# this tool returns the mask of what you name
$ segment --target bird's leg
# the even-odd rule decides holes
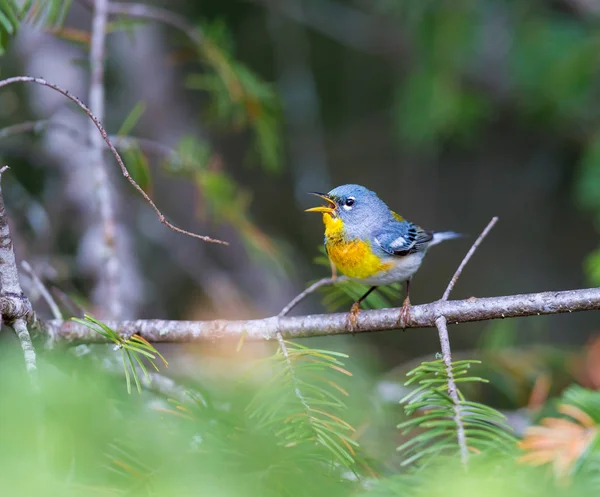
[[[369,290],[356,301],[352,306],[347,318],[346,327],[351,332],[355,331],[358,327],[358,315],[360,311],[360,305],[369,294],[377,288],[377,286],[372,286]]]
[[[337,269],[334,263],[330,260],[331,271],[332,275],[332,280],[334,280],[334,282],[337,278]]]
[[[410,278],[406,282],[406,297],[403,303],[399,316],[398,320],[398,324],[404,329],[406,324],[410,317],[410,309],[411,307],[409,291],[410,287]]]

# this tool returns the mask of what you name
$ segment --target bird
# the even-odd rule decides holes
[[[347,319],[347,327],[351,332],[357,328],[360,305],[378,286],[399,282],[406,282],[406,295],[398,320],[398,325],[407,324],[410,314],[410,281],[419,268],[428,249],[432,246],[446,240],[462,237],[462,234],[451,231],[436,232],[426,230],[404,218],[392,210],[372,191],[362,186],[354,184],[347,184],[336,187],[328,193],[309,192],[326,201],[326,205],[309,208],[305,211],[321,213],[325,227],[324,245],[328,257],[337,270],[352,280],[371,286],[352,306]]]

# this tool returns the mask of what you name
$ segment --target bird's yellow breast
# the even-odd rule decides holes
[[[323,220],[325,227],[325,236],[328,255],[339,271],[349,277],[359,279],[369,278],[392,267],[391,263],[385,263],[373,252],[369,243],[358,239],[349,240],[345,238],[343,223],[339,217],[335,218],[328,214],[323,214]]]

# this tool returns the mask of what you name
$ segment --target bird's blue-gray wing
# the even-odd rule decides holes
[[[390,255],[405,256],[417,252],[425,250],[433,238],[433,233],[425,230],[414,224],[407,222],[400,222],[396,223],[391,223],[379,231],[374,236],[375,244]]]

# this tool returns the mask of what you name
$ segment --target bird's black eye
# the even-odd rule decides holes
[[[346,199],[345,204],[346,206],[350,207],[354,205],[355,201],[356,200],[352,197],[350,197]]]

